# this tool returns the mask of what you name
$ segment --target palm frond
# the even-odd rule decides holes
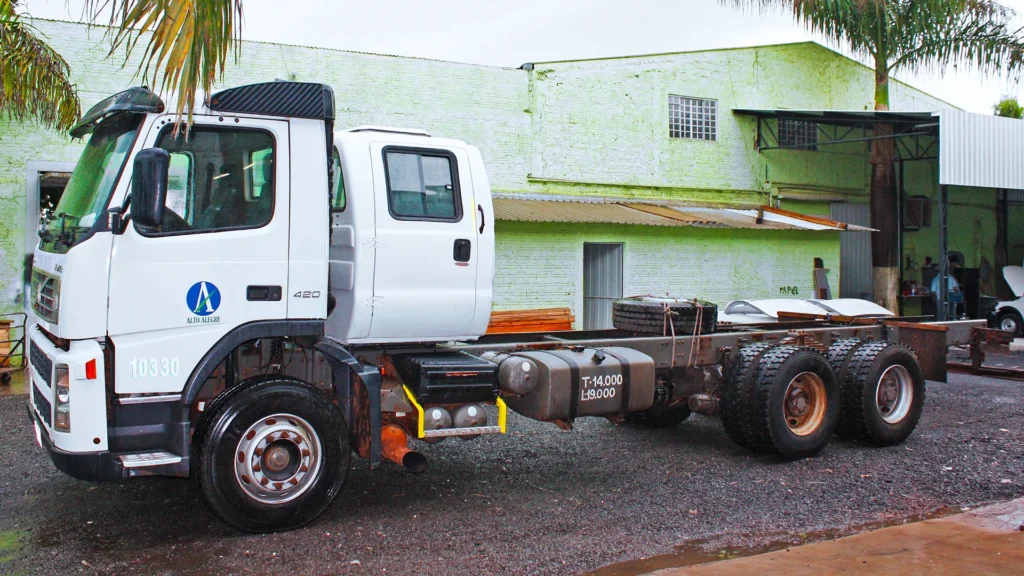
[[[80,114],[80,104],[75,87],[70,80],[70,68],[67,62],[43,40],[37,30],[20,19],[15,9],[17,4],[16,0],[0,0],[0,111],[19,121],[31,119],[56,130],[67,131],[74,125]]]
[[[1024,66],[1024,30],[1010,26],[1015,14],[1012,9],[995,0],[718,0],[721,4],[764,11],[787,11],[810,30],[851,49],[855,54],[872,59],[883,75],[898,69],[933,69],[941,71],[950,66],[971,65],[986,73],[1019,75]]]
[[[176,112],[181,115],[187,111],[189,119],[195,106],[198,92],[209,93],[218,79],[223,76],[229,53],[237,60],[242,18],[242,0],[85,0],[86,12],[94,21],[109,8],[112,33],[111,56],[124,47],[126,59],[141,48],[142,54],[139,69],[144,81],[153,85],[162,94],[176,92],[178,100]]]
[[[987,74],[1005,74],[1018,77],[1024,65],[1024,29],[1012,26],[1014,11],[992,0],[916,0],[901,3],[901,19],[908,24],[891,39],[897,53],[890,63],[891,71],[900,68],[913,70],[932,69],[942,72],[946,67],[971,66]]]

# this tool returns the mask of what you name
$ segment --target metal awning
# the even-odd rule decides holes
[[[802,120],[844,125],[869,123],[867,124],[882,123],[892,124],[897,123],[910,123],[919,124],[933,119],[937,112],[921,111],[898,111],[850,110],[822,110],[756,109],[734,109],[733,114],[754,116],[766,118]]]
[[[939,286],[946,286],[949,271],[948,246],[948,211],[950,186],[956,186],[1011,190],[1024,190],[1024,121],[968,112],[949,107],[934,111],[865,111],[758,109],[734,109],[734,114],[756,117],[758,151],[777,149],[816,149],[823,146],[892,138],[900,160],[938,160],[939,266]],[[780,119],[813,123],[817,141],[802,143],[783,141],[777,126]],[[940,290],[937,296],[938,320],[944,320],[949,315],[945,290]],[[871,129],[878,124],[892,125],[892,135],[875,135]]]
[[[734,114],[752,116],[757,119],[757,148],[760,152],[779,149],[792,149],[815,150],[825,146],[863,142],[882,139],[894,139],[897,155],[904,160],[937,159],[939,152],[939,125],[938,112],[929,112],[814,110],[762,109],[733,109]],[[776,123],[768,120],[780,121],[785,120],[806,123],[815,133],[811,142],[797,143],[784,141],[781,131]],[[892,128],[892,135],[876,136],[873,131],[876,124],[886,124]]]
[[[841,231],[872,231],[867,228],[795,213],[770,207],[730,208],[702,207],[664,200],[497,193],[492,196],[496,220],[536,222],[579,223],[613,223],[618,224],[680,227],[684,226],[770,230]]]

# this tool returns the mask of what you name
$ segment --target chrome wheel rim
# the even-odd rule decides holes
[[[827,397],[824,383],[818,375],[811,372],[804,372],[794,377],[787,387],[783,400],[783,415],[787,425],[791,432],[798,436],[807,436],[815,432],[821,425],[825,418],[827,407]]]
[[[908,370],[903,365],[894,365],[887,368],[880,378],[876,395],[876,406],[882,418],[886,423],[895,424],[903,420],[909,412],[914,397],[913,380]]]
[[[264,417],[248,428],[238,443],[234,458],[236,482],[248,496],[264,504],[280,504],[294,500],[310,488],[317,476],[322,460],[322,449],[320,439],[311,425],[303,419],[291,414],[280,413]]]

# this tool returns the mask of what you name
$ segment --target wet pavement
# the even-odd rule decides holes
[[[982,574],[1016,576],[1024,572],[1024,498],[951,517],[886,528],[831,541],[789,548],[772,553],[680,569],[657,572],[658,576],[746,576],[750,574],[778,573],[796,576],[818,576],[822,574],[883,574],[895,576]]]
[[[952,374],[950,384],[929,384],[925,413],[917,432],[904,445],[883,449],[837,440],[817,459],[796,462],[753,456],[730,443],[717,420],[694,416],[676,428],[655,431],[633,426],[617,427],[602,419],[582,419],[573,433],[512,415],[509,435],[420,447],[432,461],[430,471],[415,477],[389,464],[375,473],[355,463],[339,501],[312,525],[289,533],[259,536],[240,534],[226,527],[205,508],[190,481],[149,477],[118,484],[94,484],[73,480],[57,472],[34,440],[22,396],[0,397],[0,574],[135,573],[176,574],[262,574],[268,572],[326,574],[475,572],[518,574],[566,574],[601,570],[603,574],[634,574],[693,562],[668,563],[673,555],[703,562],[848,535],[864,529],[901,523],[1024,496],[1024,383]]]

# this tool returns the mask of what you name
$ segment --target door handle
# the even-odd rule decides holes
[[[251,285],[247,287],[246,296],[248,301],[280,301],[282,297],[282,288],[279,286],[263,286]]]
[[[478,204],[477,209],[480,215],[480,222],[479,233],[483,234],[485,226],[485,215],[482,206]]]
[[[453,257],[456,262],[469,262],[471,255],[471,242],[467,239],[458,239],[454,241]]]

